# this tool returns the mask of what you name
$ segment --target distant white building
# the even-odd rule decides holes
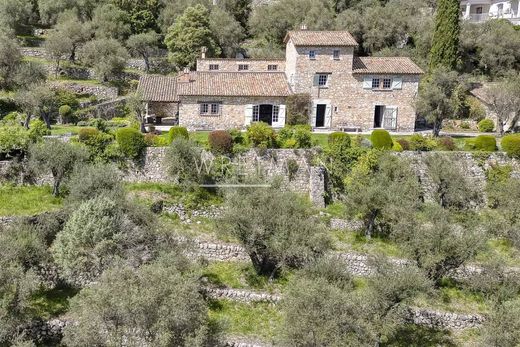
[[[513,24],[520,25],[520,0],[511,0],[507,1],[501,0],[461,0],[461,15],[463,19],[473,22],[483,22],[492,19],[496,19],[500,18],[507,19],[513,23]]]

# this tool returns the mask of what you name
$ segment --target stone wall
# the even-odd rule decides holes
[[[86,84],[74,82],[55,82],[51,84],[51,88],[56,89],[64,89],[76,94],[85,95],[94,95],[100,100],[110,100],[118,98],[118,89],[114,87],[108,87],[100,85]]]
[[[302,150],[270,149],[262,151],[251,150],[234,158],[230,164],[236,167],[241,172],[254,174],[260,171],[264,174],[266,178],[282,177],[284,181],[283,186],[295,191],[309,195],[313,203],[320,207],[324,207],[325,185],[325,171],[321,168],[314,167],[312,163],[312,159],[316,152],[312,150]],[[140,165],[131,166],[124,174],[124,180],[131,182],[166,182],[170,181],[167,172],[168,171],[164,161],[167,148],[156,148],[148,147]],[[297,168],[296,172],[289,172],[289,162],[297,163]]]
[[[238,72],[238,65],[245,64],[249,66],[249,69],[245,72],[274,72],[278,71],[281,72],[285,71],[285,60],[273,59],[274,60],[264,59],[229,59],[209,58],[204,59],[198,59],[197,64],[196,71],[214,71],[209,69],[209,65],[219,65],[219,70],[214,72]],[[278,66],[276,70],[268,70],[268,65],[274,65]]]

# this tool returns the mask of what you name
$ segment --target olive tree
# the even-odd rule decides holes
[[[520,117],[520,75],[513,75],[500,82],[492,85],[488,90],[489,106],[492,112],[496,115],[497,121],[497,131],[502,136],[506,130],[506,126],[510,124],[510,129],[514,129],[517,122]]]
[[[313,214],[311,207],[295,193],[291,192],[281,191],[277,185],[261,188],[255,187],[239,189],[228,194],[226,198],[225,211],[222,221],[222,230],[239,240],[246,250],[257,273],[273,277],[277,275],[283,267],[298,267],[321,256],[329,247],[329,240],[326,234],[326,228]]]
[[[153,54],[157,52],[160,37],[156,32],[151,31],[145,33],[137,34],[130,36],[127,41],[126,44],[131,53],[140,57],[143,59],[145,66],[145,71],[149,73],[150,67],[150,58]]]
[[[176,261],[171,256],[136,269],[126,266],[119,265],[105,272],[96,284],[83,290],[72,300],[69,315],[77,324],[70,324],[64,331],[64,343],[68,346],[118,346],[122,345],[135,346],[146,345],[150,346],[209,347],[219,345],[214,329],[210,326],[207,307],[200,292],[197,281],[183,269],[176,266]]]
[[[96,39],[88,42],[80,49],[80,59],[88,66],[92,66],[99,80],[106,83],[108,80],[117,76],[124,70],[128,58],[128,54],[125,48],[115,39]]]
[[[115,166],[110,164],[96,164],[94,165],[80,165],[75,168],[67,184],[69,190],[66,201],[71,204],[78,204],[99,196],[110,196],[116,201],[124,201],[124,188],[121,182],[121,174]]]
[[[32,145],[29,149],[29,162],[36,172],[51,174],[53,178],[52,194],[57,197],[60,193],[60,188],[63,180],[71,174],[75,166],[88,158],[88,154],[84,148],[57,140],[50,140]]]
[[[493,309],[489,317],[486,321],[483,328],[483,333],[485,344],[486,346],[495,347],[509,347],[518,346],[520,343],[520,299],[514,299],[498,305]]]

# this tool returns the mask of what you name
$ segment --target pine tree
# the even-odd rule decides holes
[[[458,0],[439,0],[437,9],[435,29],[432,46],[430,54],[430,71],[440,66],[443,66],[450,69],[454,69],[456,67],[459,56],[458,52],[459,46],[460,23],[459,18],[460,5]]]

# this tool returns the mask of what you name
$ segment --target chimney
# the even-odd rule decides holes
[[[302,24],[301,26],[301,30],[304,31],[308,29],[306,24]]]
[[[203,46],[201,49],[201,57],[202,59],[206,59],[207,47]]]
[[[185,67],[182,72],[178,76],[178,82],[186,83],[190,82],[190,69],[189,67]]]

